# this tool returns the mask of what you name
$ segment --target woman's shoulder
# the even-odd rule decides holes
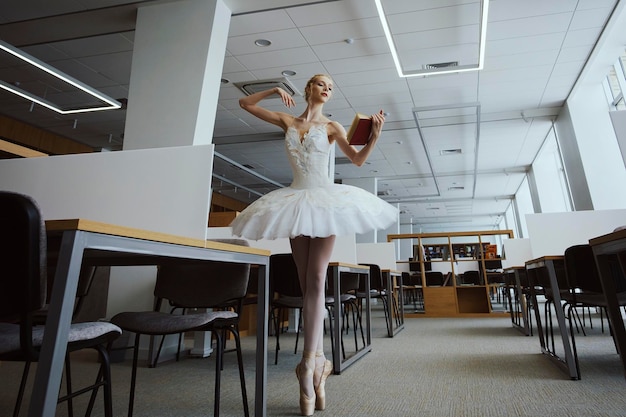
[[[338,122],[334,120],[329,120],[326,126],[327,133],[329,138],[334,140],[337,136],[346,136],[346,132],[344,127]]]

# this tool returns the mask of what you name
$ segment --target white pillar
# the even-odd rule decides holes
[[[173,2],[143,6],[138,9],[130,83],[126,124],[124,136],[124,150],[176,146],[211,144],[231,14],[222,0],[182,0]]]

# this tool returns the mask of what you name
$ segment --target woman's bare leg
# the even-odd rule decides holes
[[[303,365],[307,368],[311,369],[316,367],[316,361],[320,361],[322,367],[325,360],[323,353],[323,323],[325,311],[325,289],[327,268],[334,245],[335,237],[331,236],[326,238],[313,238],[301,236],[290,240],[294,259],[298,270],[299,278],[304,298],[303,306],[304,342]],[[314,392],[314,380],[301,381],[302,390],[309,398]]]

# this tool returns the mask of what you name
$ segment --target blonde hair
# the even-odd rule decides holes
[[[321,77],[325,77],[331,80],[332,82],[332,78],[329,75],[320,73],[313,76],[308,80],[305,87],[304,96],[306,102],[308,102],[309,97],[310,87],[317,79]]]

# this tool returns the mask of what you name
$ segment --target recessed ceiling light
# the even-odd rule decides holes
[[[265,47],[270,46],[272,42],[270,40],[264,39],[258,39],[254,42],[257,46],[261,47]]]
[[[223,84],[227,84],[231,81],[230,80],[223,78],[221,78],[221,83]]]
[[[296,75],[296,72],[291,70],[284,70],[280,73],[285,77],[292,76]]]
[[[345,38],[345,43],[349,44],[353,44],[354,43],[354,39],[352,38],[347,38],[346,40]]]

